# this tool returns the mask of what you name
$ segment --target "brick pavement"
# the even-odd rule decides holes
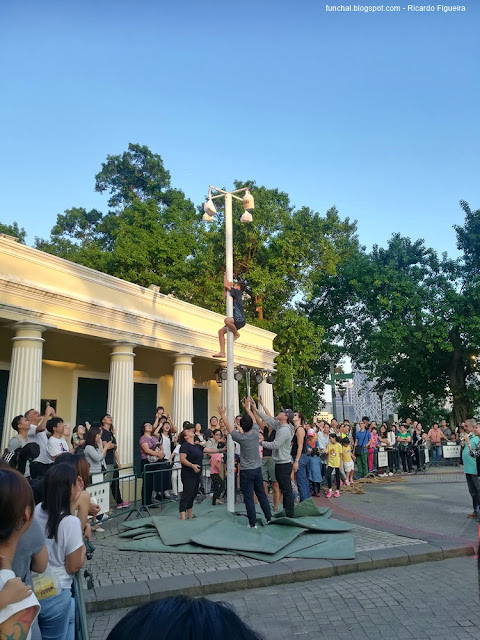
[[[116,536],[122,529],[119,518],[105,524],[106,533],[95,535],[94,542],[96,549],[93,560],[85,564],[93,573],[95,585],[100,587],[117,584],[137,582],[166,577],[219,571],[244,567],[267,564],[263,561],[233,555],[197,554],[190,555],[171,553],[149,553],[120,551],[115,545],[121,540]],[[423,544],[423,540],[383,532],[357,525],[352,532],[355,537],[356,552],[378,549],[385,549],[408,545]]]
[[[265,640],[295,639],[304,640],[370,640],[373,636],[389,640],[480,640],[479,593],[479,576],[476,561],[469,557],[430,563],[388,568],[301,583],[287,584],[209,596],[212,600],[229,602],[241,617],[256,630],[264,634]],[[91,640],[104,640],[115,623],[121,619],[129,609],[88,614]]]

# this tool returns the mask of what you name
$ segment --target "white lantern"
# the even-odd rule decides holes
[[[247,189],[242,199],[243,203],[243,208],[244,206],[245,211],[253,210],[254,208],[254,199],[252,195],[250,193],[248,189]]]
[[[245,211],[241,217],[240,221],[243,223],[247,223],[252,222],[253,219],[252,214],[246,211]]]

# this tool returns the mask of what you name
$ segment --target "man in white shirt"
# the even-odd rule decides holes
[[[51,434],[47,444],[47,453],[51,462],[54,462],[55,458],[61,454],[70,452],[67,442],[64,437],[65,424],[62,418],[58,417],[54,417],[49,419],[46,425],[46,430]]]
[[[39,477],[43,477],[48,469],[51,463],[50,457],[48,456],[47,449],[48,440],[45,432],[47,421],[51,418],[54,413],[53,407],[48,406],[45,411],[45,415],[43,419],[38,411],[34,409],[29,410],[24,414],[30,424],[30,428],[28,432],[28,442],[36,442],[40,448],[40,454],[30,465],[30,475],[33,479]]]

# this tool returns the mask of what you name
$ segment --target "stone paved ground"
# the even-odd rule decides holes
[[[297,639],[302,640],[370,640],[375,637],[390,640],[480,640],[479,589],[479,576],[476,559],[468,557],[346,575],[308,582],[275,586],[210,596],[212,600],[229,602],[241,618],[256,630],[264,634],[265,640]],[[89,614],[90,640],[104,640],[113,626],[124,616],[128,608],[113,611]]]
[[[95,586],[100,586],[145,581],[151,579],[196,573],[210,572],[262,564],[269,564],[261,561],[240,556],[218,555],[211,554],[205,555],[196,554],[188,556],[184,554],[166,553],[154,553],[126,552],[120,551],[113,546],[112,542],[116,540],[115,533],[122,529],[120,522],[113,521],[105,525],[105,529],[112,529],[112,535],[107,531],[95,538],[96,551],[93,560],[86,564],[93,574]],[[353,533],[355,537],[355,544],[357,552],[375,549],[383,549],[413,544],[422,544],[423,540],[378,531],[362,526],[355,526]]]
[[[471,540],[477,540],[478,524],[475,520],[467,518],[467,514],[472,512],[472,504],[463,473],[434,472],[430,471],[425,475],[409,476],[406,482],[399,482],[392,484],[367,485],[365,493],[360,495],[342,494],[340,499],[334,504],[366,517],[377,518],[397,525],[453,537]],[[417,530],[416,535],[422,537],[421,532]],[[349,515],[342,512],[343,517]]]

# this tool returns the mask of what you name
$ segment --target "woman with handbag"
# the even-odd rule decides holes
[[[149,422],[145,422],[142,426],[141,436],[139,440],[141,460],[141,470],[143,479],[142,486],[142,506],[153,505],[152,494],[155,483],[155,472],[161,469],[160,463],[165,459],[163,447],[158,438],[153,433],[153,425]]]
[[[44,477],[44,487],[43,500],[35,509],[35,518],[45,535],[49,561],[46,576],[39,585],[42,591],[55,592],[42,600],[42,608],[39,618],[39,624],[43,640],[74,640],[75,632],[75,603],[72,593],[73,574],[83,567],[86,552],[79,518],[71,514],[83,489],[83,482],[78,476],[74,465],[66,463],[52,465]],[[34,589],[37,590],[34,576]]]

